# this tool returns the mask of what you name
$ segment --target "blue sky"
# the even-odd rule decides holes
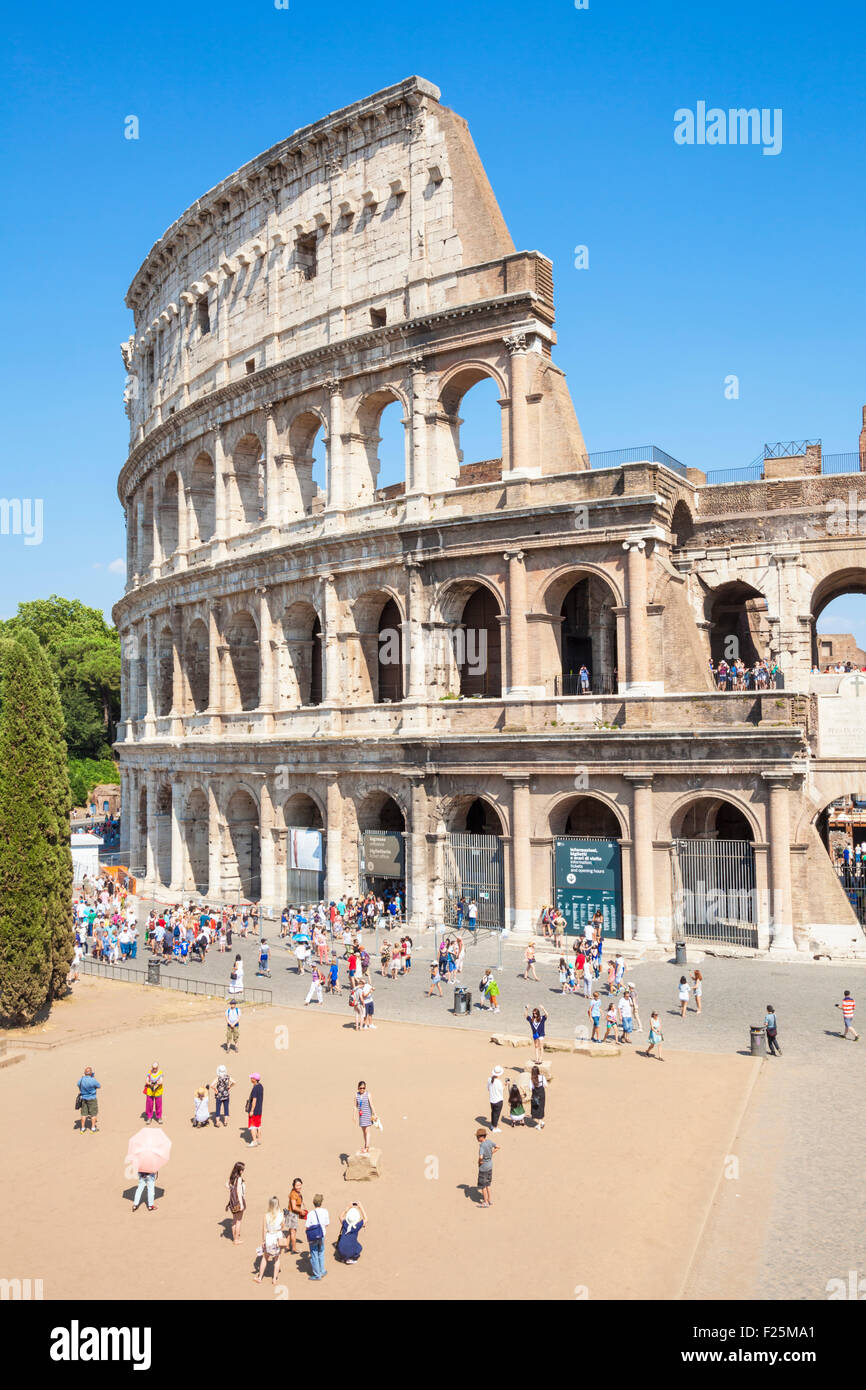
[[[6,329],[0,342],[6,448],[2,494],[44,498],[44,542],[26,547],[21,536],[0,536],[0,617],[13,612],[19,600],[59,592],[108,609],[122,591],[123,578],[108,567],[126,552],[115,479],[128,445],[119,344],[131,330],[124,291],[151,244],[190,202],[242,163],[305,123],[415,72],[437,83],[444,101],[466,118],[518,248],[538,248],[553,258],[562,365],[590,450],[654,442],[690,465],[731,468],[754,459],[765,441],[822,436],[826,451],[854,450],[864,401],[864,132],[863,11],[855,3],[813,5],[737,0],[720,7],[668,2],[547,0],[422,6],[290,0],[287,11],[269,1],[152,3],[145,6],[44,4],[5,18],[1,127],[6,213],[2,225]],[[782,108],[782,151],[770,157],[754,146],[679,146],[673,141],[674,111],[701,102],[720,107]],[[123,139],[124,117],[139,116],[140,140]],[[576,245],[588,246],[589,269],[573,268]],[[739,376],[739,400],[724,398],[727,375]],[[832,608],[821,627],[840,630]]]

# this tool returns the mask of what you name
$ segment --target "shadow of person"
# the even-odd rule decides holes
[[[465,1197],[476,1205],[481,1203],[482,1199],[478,1190],[474,1185],[470,1185],[465,1183],[456,1184],[457,1189],[463,1192]]]
[[[225,1217],[217,1224],[221,1227],[222,1233],[222,1237],[232,1241],[233,1237],[232,1231],[233,1225],[233,1221],[231,1217]]]

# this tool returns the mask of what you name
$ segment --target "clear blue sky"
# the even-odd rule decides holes
[[[126,552],[115,481],[128,445],[119,344],[132,327],[122,300],[130,279],[154,240],[201,192],[295,128],[415,72],[437,83],[445,102],[466,118],[518,248],[538,248],[554,259],[559,353],[590,450],[651,442],[700,467],[731,468],[755,458],[765,441],[821,436],[826,451],[854,450],[866,391],[863,338],[866,315],[864,155],[866,22],[859,4],[735,0],[723,6],[659,0],[590,0],[586,11],[565,0],[415,6],[291,0],[287,11],[266,0],[152,2],[144,6],[44,4],[6,14],[2,65],[3,255],[6,324],[1,343],[5,452],[2,494],[44,498],[44,541],[37,547],[0,535],[0,617],[13,613],[19,600],[59,592],[111,610],[124,581],[108,567]],[[751,146],[678,146],[673,140],[674,110],[707,106],[782,108],[783,151],[772,157]],[[129,113],[140,117],[140,140],[125,141],[122,122]],[[740,399],[724,399],[726,375],[739,376]],[[589,269],[572,265],[577,244],[589,247]]]

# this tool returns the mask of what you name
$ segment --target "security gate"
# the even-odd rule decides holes
[[[477,926],[494,930],[503,930],[504,920],[503,868],[502,842],[499,836],[464,832],[451,832],[446,837],[444,852],[445,915],[448,925],[456,925],[458,904],[462,897],[468,905],[473,900],[478,908]]]
[[[750,841],[730,840],[679,839],[674,841],[672,864],[673,872],[673,916],[675,940],[695,939],[754,948],[758,947],[758,924],[754,850]]]

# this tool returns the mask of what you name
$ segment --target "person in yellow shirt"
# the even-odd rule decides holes
[[[150,1125],[154,1118],[159,1125],[163,1125],[162,1112],[164,1085],[164,1076],[158,1064],[154,1063],[146,1076],[144,1088],[144,1093],[146,1100],[146,1115],[145,1124]]]

